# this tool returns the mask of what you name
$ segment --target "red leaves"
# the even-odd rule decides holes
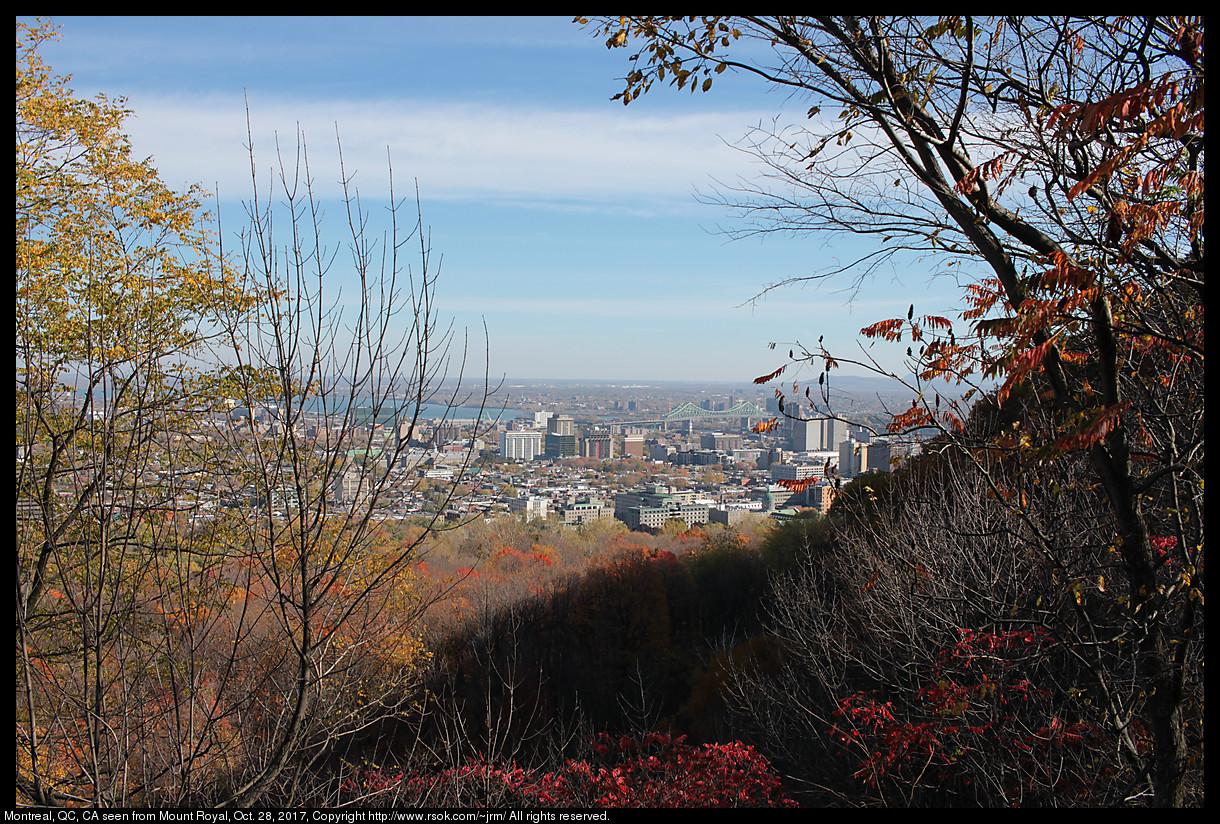
[[[1156,558],[1156,563],[1168,566],[1174,566],[1174,559],[1171,553],[1176,550],[1178,541],[1175,537],[1154,537],[1149,538],[1151,547]]]
[[[684,740],[655,732],[639,737],[613,737],[603,732],[594,738],[591,748],[596,758],[591,761],[568,760],[561,768],[548,772],[478,760],[435,774],[417,774],[406,779],[401,772],[387,776],[377,769],[367,769],[342,784],[347,793],[382,791],[400,783],[404,798],[443,799],[446,788],[467,803],[470,795],[494,801],[510,799],[523,805],[574,807],[793,807],[797,806],[784,792],[768,761],[751,747],[738,742],[690,746]]]
[[[941,651],[933,678],[914,694],[914,700],[903,702],[897,697],[883,703],[868,693],[857,692],[842,699],[834,713],[838,720],[826,732],[845,754],[859,759],[854,777],[873,787],[889,776],[908,786],[923,784],[943,803],[944,792],[959,792],[972,803],[1004,803],[1037,802],[1031,787],[1053,785],[1057,792],[1074,791],[1087,800],[1092,774],[1069,775],[1059,771],[1047,757],[1052,750],[1076,749],[1083,752],[1101,745],[1099,729],[1087,721],[1064,722],[1061,708],[1051,713],[1050,691],[1037,688],[1028,675],[1038,670],[1057,643],[1043,627],[984,633],[961,628],[957,643]],[[1015,767],[1001,784],[995,781],[997,762]],[[1001,795],[982,800],[977,793],[984,787],[996,788]]]
[[[1205,112],[1201,87],[1185,81],[1187,75],[1167,73],[1155,80],[1151,79],[1097,101],[1084,104],[1065,104],[1053,110],[1047,122],[1047,130],[1056,131],[1064,140],[1076,136],[1093,137],[1105,129],[1134,134],[1127,144],[1115,152],[1071,188],[1068,194],[1069,201],[1093,186],[1109,180],[1117,170],[1133,163],[1156,140],[1171,140],[1179,144],[1168,160],[1158,158],[1158,170],[1168,170],[1185,149],[1180,144],[1187,135],[1203,135]]]
[[[1049,290],[1053,292],[1091,290],[1095,283],[1096,275],[1092,270],[1075,265],[1067,256],[1061,253],[1056,253],[1052,256],[1055,266],[1041,273],[1036,281],[1038,286],[1042,290]]]
[[[1056,449],[1066,451],[1086,449],[1103,440],[1114,427],[1118,425],[1121,414],[1130,407],[1130,401],[1124,401],[1098,410],[1096,414],[1084,424],[1078,432],[1060,437],[1055,444]]]
[[[1008,368],[1008,377],[998,393],[998,401],[1001,405],[1006,401],[1014,387],[1018,385],[1032,372],[1041,368],[1042,361],[1053,346],[1053,340],[1048,340],[1014,356]]]
[[[553,566],[554,562],[552,558],[544,552],[524,552],[513,547],[507,546],[500,549],[495,555],[493,561],[496,569],[504,573],[511,573],[524,571],[536,565]]]
[[[784,372],[788,365],[784,365],[768,375],[761,376],[754,379],[753,384],[764,384],[774,379]]]
[[[1055,108],[1047,122],[1048,128],[1063,130],[1074,128],[1082,134],[1094,134],[1107,124],[1121,125],[1134,123],[1146,114],[1163,108],[1166,98],[1177,97],[1181,89],[1180,82],[1167,74],[1155,81],[1149,79],[1135,86],[1094,102],[1083,104],[1065,104]]]
[[[777,484],[793,492],[803,492],[816,482],[812,477],[805,479],[794,480],[788,479],[781,479],[775,480]]]
[[[960,433],[964,431],[965,427],[964,422],[955,414],[949,410],[945,410],[940,413],[940,418],[942,423],[951,430],[956,433]]]
[[[935,421],[931,414],[913,402],[911,407],[906,411],[892,417],[886,429],[891,433],[899,433],[927,426],[933,425]]]
[[[1008,151],[970,170],[957,182],[955,189],[957,193],[967,195],[974,191],[981,181],[994,180],[999,179],[1003,173],[1005,163],[1015,152]],[[1012,178],[1011,171],[1008,177]]]

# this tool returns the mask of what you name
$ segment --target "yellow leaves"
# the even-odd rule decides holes
[[[16,127],[16,247],[18,340],[29,354],[63,368],[72,361],[116,359],[121,362],[148,352],[189,351],[202,343],[199,324],[224,310],[244,308],[244,299],[212,252],[210,227],[199,216],[202,195],[196,187],[177,194],[164,185],[149,162],[136,160],[122,125],[129,112],[120,101],[79,99],[73,95],[64,78],[53,75],[37,54],[38,45],[54,34],[48,25],[32,28],[18,23]]]

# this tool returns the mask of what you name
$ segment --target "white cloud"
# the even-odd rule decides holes
[[[385,192],[387,145],[393,161],[397,188],[405,192],[417,178],[428,200],[499,199],[519,201],[569,201],[575,204],[630,202],[632,208],[668,202],[688,207],[693,189],[708,186],[711,174],[724,179],[751,172],[749,158],[723,144],[718,134],[734,140],[758,114],[735,111],[671,116],[646,115],[607,105],[606,111],[490,106],[405,99],[374,102],[280,100],[250,103],[257,162],[265,172],[274,159],[276,134],[287,159],[295,156],[295,131],[299,123],[309,142],[313,175],[324,196],[336,195],[339,176],[334,140],[337,124],[349,174],[355,169],[362,192]],[[128,123],[138,153],[152,156],[164,179],[174,185],[197,181],[208,187],[218,184],[226,200],[249,191],[249,166],[244,102],[232,98],[212,97],[193,99],[141,96],[130,101],[138,116]]]

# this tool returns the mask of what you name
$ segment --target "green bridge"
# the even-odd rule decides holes
[[[609,422],[608,423],[628,425],[664,424],[682,421],[703,420],[725,418],[749,418],[760,419],[772,417],[770,413],[750,401],[743,401],[728,409],[720,410],[709,410],[689,402],[684,403],[667,413],[661,419],[629,420]]]

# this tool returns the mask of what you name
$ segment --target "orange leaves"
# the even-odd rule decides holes
[[[874,586],[880,578],[882,574],[883,569],[878,569],[866,584],[861,589],[862,593],[866,592]]]
[[[817,481],[812,478],[807,478],[798,480],[782,479],[775,480],[777,484],[793,492],[804,492]]]
[[[1108,180],[1120,169],[1132,164],[1158,140],[1173,142],[1170,154],[1156,158],[1154,168],[1142,174],[1144,195],[1148,197],[1155,190],[1160,191],[1167,171],[1176,167],[1187,152],[1184,139],[1189,135],[1203,136],[1205,121],[1205,111],[1200,81],[1195,82],[1189,74],[1167,73],[1154,80],[1150,79],[1095,102],[1067,104],[1053,109],[1046,126],[1066,139],[1093,138],[1105,131],[1132,134],[1125,146],[1117,150],[1075,184],[1068,192],[1069,201],[1092,187]],[[1187,187],[1187,199],[1176,199],[1180,205],[1193,198],[1192,187]]]
[[[920,317],[918,321],[914,320],[913,306],[907,320],[898,318],[880,321],[860,330],[860,334],[868,338],[879,339],[891,342],[896,342],[902,339],[904,325],[910,327],[910,340],[919,341],[924,339],[925,330],[944,330],[952,332],[952,322],[943,316],[925,315]]]
[[[506,574],[514,574],[522,572],[536,566],[544,566],[549,567],[554,565],[554,550],[549,547],[535,543],[529,552],[524,552],[510,546],[503,547],[495,555],[493,559],[494,565],[499,572]]]
[[[1067,256],[1056,252],[1053,258],[1055,265],[1041,274],[1036,281],[1039,288],[1056,291],[1065,290],[1088,290],[1094,287],[1096,275],[1092,270],[1075,265]]]
[[[1108,124],[1122,125],[1134,123],[1144,115],[1163,108],[1166,100],[1178,97],[1183,87],[1179,80],[1167,74],[1162,76],[1155,82],[1151,79],[1097,101],[1085,104],[1065,104],[1055,108],[1047,122],[1048,128],[1064,130],[1074,128],[1084,134],[1094,134]]]
[[[952,432],[960,433],[965,430],[964,424],[958,416],[949,410],[945,410],[940,413],[941,420]]]
[[[929,412],[913,402],[911,407],[904,412],[893,416],[887,427],[887,431],[891,433],[899,433],[935,424],[935,420]]]
[[[966,301],[969,307],[963,314],[963,319],[972,320],[982,317],[997,305],[1004,305],[1006,296],[999,278],[991,277],[976,283],[966,284]]]
[[[897,341],[901,340],[901,332],[904,322],[902,319],[892,319],[881,321],[873,324],[860,330],[860,334],[869,338],[878,338],[889,341]]]
[[[778,428],[780,421],[778,417],[758,423],[751,427],[752,432],[763,434],[773,431]]]

